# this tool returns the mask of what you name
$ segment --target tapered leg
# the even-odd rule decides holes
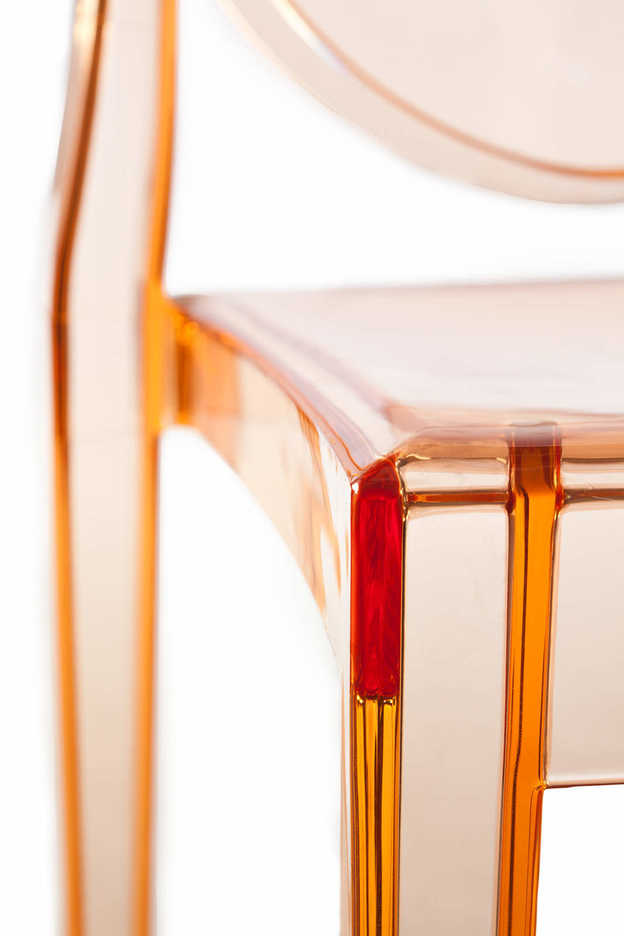
[[[164,305],[159,288],[166,217],[173,89],[173,25],[171,3],[138,3],[129,11],[122,3],[92,3],[78,5],[70,84],[57,181],[58,228],[53,281],[52,318],[54,381],[57,620],[66,896],[65,931],[72,936],[141,935],[148,933],[150,900],[155,526],[157,437],[165,417],[164,364],[167,352]]]
[[[344,685],[343,792],[342,806],[343,876],[341,933],[345,936],[395,936],[398,930],[398,885],[402,662],[404,497],[396,467],[391,459],[381,459],[361,474],[341,460],[303,408],[299,408],[282,379],[262,363],[257,364],[251,347],[239,346],[233,336],[226,336],[192,318],[181,305],[176,315],[178,421],[198,428],[240,475],[278,527],[299,563],[325,619]]]
[[[64,785],[68,866],[69,932],[77,934],[132,933],[137,823],[144,824],[149,806],[147,772],[151,761],[149,741],[151,730],[146,674],[151,671],[153,610],[152,603],[154,544],[154,465],[152,451],[144,449],[140,437],[103,434],[101,438],[57,441],[68,470],[57,486],[59,538],[57,550],[59,593],[65,596],[59,609],[60,667],[65,780]]]
[[[542,804],[546,778],[547,707],[550,658],[555,525],[562,498],[560,477],[561,445],[553,429],[545,428],[538,439],[517,434],[511,445],[510,571],[506,719],[503,777],[500,872],[498,918],[498,936],[534,936],[536,924]]]

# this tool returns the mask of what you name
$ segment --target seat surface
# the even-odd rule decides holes
[[[210,328],[230,336],[263,367],[268,367],[305,407],[312,408],[348,446],[355,466],[364,467],[377,457],[393,453],[405,458],[428,452],[434,440],[480,440],[505,433],[509,427],[557,424],[568,437],[612,438],[621,432],[624,413],[621,378],[621,351],[624,335],[621,307],[624,300],[624,281],[599,281],[505,285],[356,289],[311,292],[222,295],[184,299],[183,303],[190,314]]]

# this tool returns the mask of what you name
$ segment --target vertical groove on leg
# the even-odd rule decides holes
[[[510,562],[505,740],[504,747],[498,921],[498,936],[535,936],[542,802],[545,783],[545,754],[551,626],[554,538],[558,512],[562,501],[560,474],[561,446],[552,427],[544,426],[515,431],[511,441],[510,462]]]
[[[356,694],[352,698],[352,807],[353,825],[353,931],[358,936],[394,936],[397,931],[398,899],[398,807],[400,780],[400,703],[395,699],[364,699]]]

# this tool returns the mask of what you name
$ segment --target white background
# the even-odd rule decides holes
[[[285,549],[251,499],[210,451],[191,433],[177,431],[165,443],[163,456],[159,722],[158,926],[162,934],[337,934],[338,723],[336,673],[314,604]],[[283,287],[605,273],[621,271],[623,209],[556,208],[508,199],[444,181],[402,163],[310,99],[249,44],[212,0],[183,0],[176,169],[167,280],[172,291],[208,291],[215,288]],[[4,1],[0,38],[0,80],[2,112],[0,252],[3,289],[0,350],[0,649],[0,932],[46,936],[57,932],[52,679],[46,579],[47,534],[45,277],[46,201],[50,188],[66,78],[70,16],[69,0]],[[621,893],[624,790],[611,789],[548,793],[545,816],[539,936],[623,933],[624,909]]]

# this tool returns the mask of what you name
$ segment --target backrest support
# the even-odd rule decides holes
[[[624,58],[620,55],[624,33],[624,7],[615,0],[607,0],[598,7],[589,0],[529,0],[523,4],[482,0],[384,0],[229,0],[253,32],[305,87],[343,116],[365,128],[408,159],[436,171],[509,193],[555,202],[610,202],[624,198],[624,129],[618,117],[620,89],[624,81]]]

